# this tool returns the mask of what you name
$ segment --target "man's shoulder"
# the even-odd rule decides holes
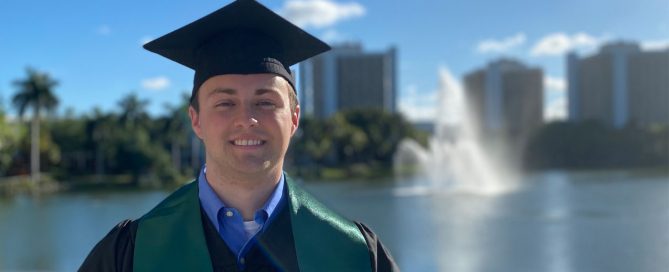
[[[372,266],[372,271],[376,271],[381,272],[381,271],[396,272],[400,271],[393,259],[393,258],[386,248],[383,245],[376,234],[367,226],[361,222],[353,221],[360,231],[364,237],[370,254],[370,259]]]
[[[132,220],[128,219],[122,221],[112,228],[106,236],[100,240],[89,254],[78,271],[132,271],[132,264],[134,252],[135,239],[139,222],[139,219]]]
[[[108,245],[119,246],[127,244],[135,246],[134,245],[136,235],[139,224],[141,218],[136,219],[127,219],[122,221],[112,228],[108,234],[97,244],[100,245]]]

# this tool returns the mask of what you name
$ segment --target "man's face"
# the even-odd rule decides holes
[[[189,110],[194,132],[204,141],[207,153],[207,164],[214,163],[223,174],[228,171],[251,174],[282,167],[283,159],[289,144],[290,138],[298,127],[299,107],[292,113],[290,109],[289,92],[293,91],[285,79],[273,74],[251,74],[247,75],[230,74],[220,75],[210,78],[202,84],[198,92],[199,114],[191,106]]]

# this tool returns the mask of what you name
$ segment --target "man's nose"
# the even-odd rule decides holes
[[[239,112],[234,125],[246,128],[251,127],[257,126],[258,122],[255,118],[254,113],[255,112],[252,106],[242,106],[244,107],[240,107]]]

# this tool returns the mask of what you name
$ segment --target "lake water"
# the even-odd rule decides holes
[[[411,190],[422,178],[398,178],[390,182],[367,181],[311,183],[304,186],[323,202],[350,219],[364,222],[374,230],[392,254],[402,271],[458,271],[467,272],[490,271],[541,271],[554,272],[585,271],[648,271],[666,272],[669,267],[669,177],[666,173],[616,171],[598,172],[563,172],[557,171],[526,175],[514,191],[495,195],[447,191],[440,188]],[[169,193],[164,191],[117,191],[113,192],[80,192],[41,196],[18,196],[0,199],[0,271],[75,271],[95,244],[116,224],[125,218],[137,218],[149,210]]]

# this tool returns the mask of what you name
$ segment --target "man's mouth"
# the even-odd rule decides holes
[[[267,141],[257,140],[249,140],[241,139],[243,140],[238,140],[230,141],[233,145],[242,146],[257,146],[262,145]]]

